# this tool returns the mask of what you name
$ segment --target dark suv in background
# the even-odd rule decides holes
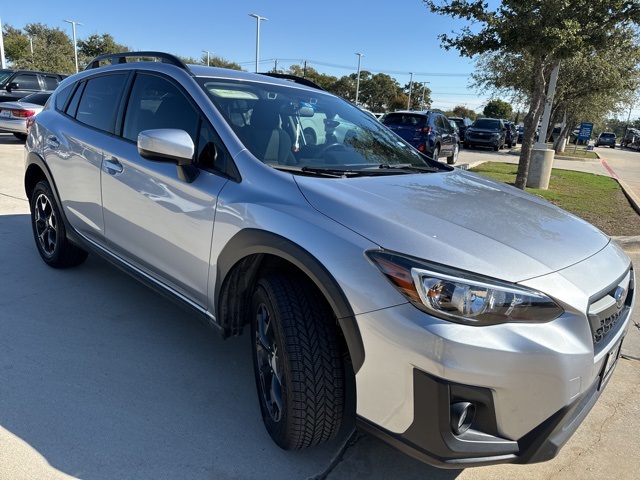
[[[453,164],[457,162],[459,150],[458,137],[448,118],[442,113],[434,111],[399,111],[385,114],[379,121],[385,125],[421,152],[437,160],[441,156],[447,157],[447,164]]]
[[[16,101],[30,94],[45,91],[51,91],[55,90],[59,83],[63,80],[64,76],[59,74],[44,72],[25,70],[20,70],[4,69],[0,71],[0,102]]]
[[[504,124],[506,128],[505,135],[505,142],[509,148],[511,148],[516,145],[517,145],[518,141],[518,134],[515,123],[506,121]]]
[[[504,147],[505,141],[506,128],[502,120],[491,118],[479,118],[465,132],[464,148],[469,148],[473,146],[491,147],[496,151]]]
[[[457,125],[459,131],[460,141],[464,143],[465,132],[470,125],[471,127],[472,121],[467,117],[447,117],[451,120]]]

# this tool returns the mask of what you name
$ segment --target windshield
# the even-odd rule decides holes
[[[372,117],[344,100],[319,90],[300,89],[295,83],[287,86],[264,83],[206,78],[197,78],[199,83],[243,143],[254,156],[266,164],[308,172],[317,169],[327,168],[334,172],[339,170],[358,171],[372,167],[400,165],[433,168],[438,163],[433,163]]]
[[[475,121],[473,125],[475,128],[491,130],[500,130],[500,121],[495,119],[489,119],[483,118],[485,119],[479,119]]]
[[[1,70],[0,71],[0,86],[4,85],[8,79],[13,73],[13,71]]]

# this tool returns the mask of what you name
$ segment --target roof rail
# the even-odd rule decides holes
[[[127,58],[154,58],[158,59],[163,63],[168,63],[188,71],[190,70],[185,63],[177,57],[171,54],[161,52],[149,51],[141,51],[137,52],[126,52],[100,55],[89,62],[85,70],[88,70],[100,67],[100,61],[110,60],[111,64],[118,64],[127,63]]]
[[[324,91],[325,89],[313,82],[304,78],[293,75],[277,73],[267,72],[261,72],[258,74],[287,80],[303,85]]]

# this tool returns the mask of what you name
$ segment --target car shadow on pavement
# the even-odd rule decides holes
[[[344,448],[353,431],[349,422],[338,438],[325,445],[300,452],[284,452],[272,442],[262,424],[255,389],[248,331],[242,336],[224,340],[192,316],[113,267],[91,255],[83,265],[72,269],[51,269],[42,262],[35,248],[28,215],[0,215],[0,444],[6,445],[0,467],[1,478],[17,478],[31,458],[45,458],[28,467],[22,478],[55,478],[62,473],[83,478],[325,478],[341,478],[336,471]],[[360,436],[358,451],[377,455],[384,450],[387,462],[420,474],[420,478],[455,478],[456,473],[430,468],[376,441],[369,448]],[[372,472],[367,478],[388,478]]]

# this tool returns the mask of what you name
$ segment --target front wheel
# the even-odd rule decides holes
[[[449,157],[447,157],[447,163],[451,165],[455,164],[457,162],[459,154],[459,147],[457,143],[454,145],[454,149],[452,155]]]
[[[316,291],[301,278],[273,274],[262,277],[256,284],[251,305],[254,369],[262,417],[266,428],[275,443],[285,450],[301,449],[323,443],[336,435],[342,422],[345,399],[345,379],[343,364],[338,342],[334,316],[325,302]]]
[[[40,181],[34,189],[30,199],[31,221],[36,245],[41,258],[50,266],[56,268],[72,267],[83,263],[87,257],[87,252],[68,241],[64,224],[59,210],[48,182]]]

